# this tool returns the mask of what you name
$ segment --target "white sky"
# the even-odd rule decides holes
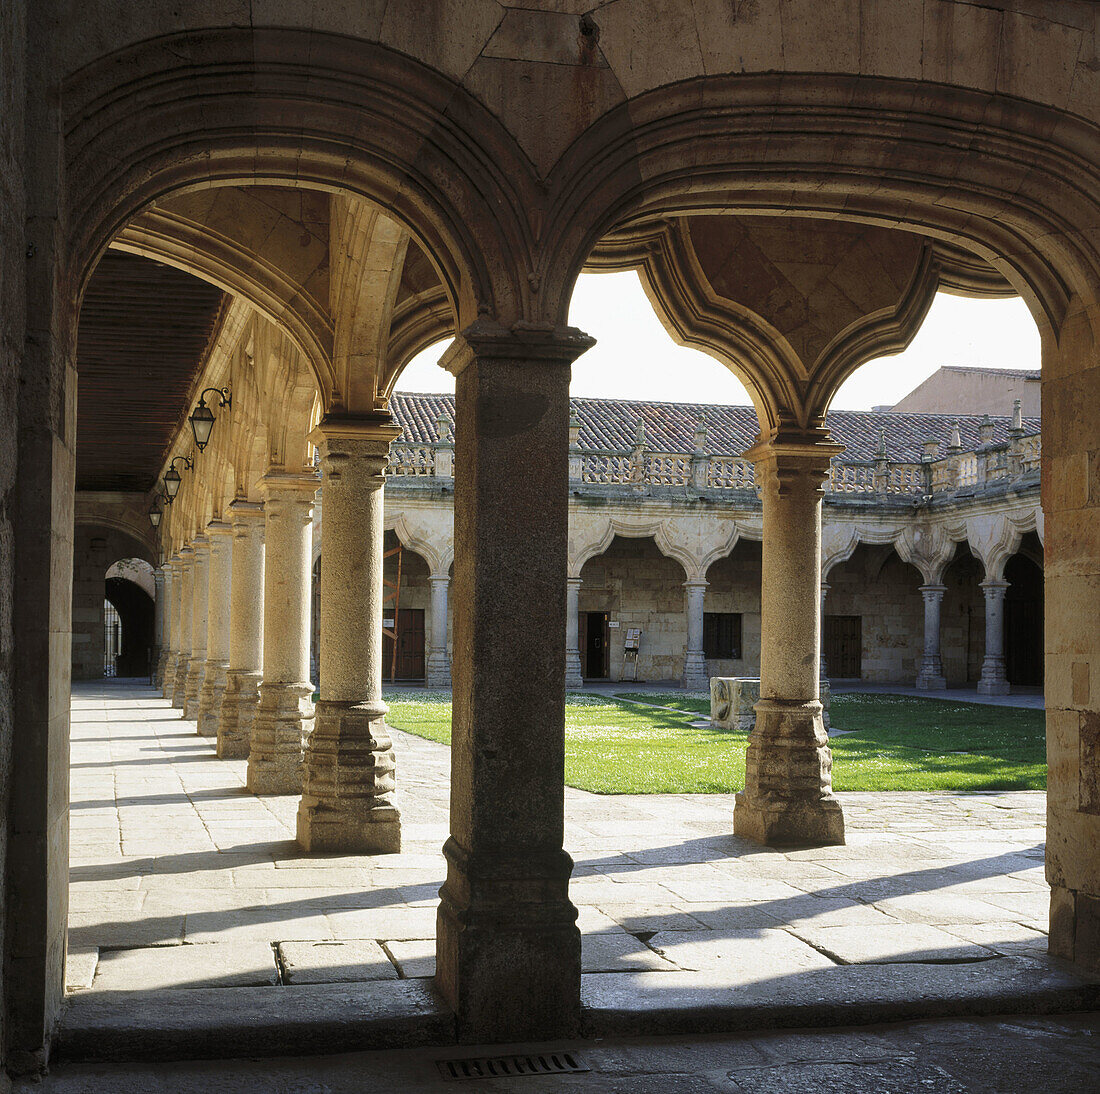
[[[636,272],[584,275],[579,278],[570,309],[570,323],[594,336],[598,343],[574,364],[571,394],[578,396],[750,405],[746,390],[723,365],[701,352],[677,346],[666,333],[644,293]],[[1007,368],[1038,369],[1040,361],[1039,334],[1021,299],[981,300],[938,294],[916,338],[904,353],[871,361],[856,372],[840,389],[832,406],[841,409],[869,409],[875,405],[893,405],[943,364]],[[399,379],[397,391],[453,392],[454,378],[439,367],[436,361],[449,343],[440,343],[416,356]]]

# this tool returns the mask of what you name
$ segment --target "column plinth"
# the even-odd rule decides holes
[[[1003,580],[988,580],[981,583],[985,598],[985,652],[980,679],[977,686],[977,693],[987,695],[1007,695],[1011,691],[1006,673],[1003,626],[1004,614],[1004,599],[1009,583]]]
[[[924,602],[924,644],[921,662],[915,684],[916,688],[924,690],[945,690],[947,685],[942,666],[940,629],[942,601],[946,589],[945,585],[932,583],[919,586]]]
[[[453,591],[455,626],[451,835],[444,849],[448,867],[438,912],[436,985],[455,1012],[461,1041],[517,1041],[575,1036],[580,1023],[580,936],[567,889],[572,863],[564,848],[564,720],[567,580],[569,383],[571,362],[593,342],[577,329],[503,328],[481,319],[457,338],[442,363],[456,374],[455,558]]]
[[[830,458],[842,449],[828,442],[825,434],[795,441],[775,440],[760,442],[745,455],[755,463],[762,490],[764,530],[762,550],[761,695],[747,753],[745,790],[736,796],[734,834],[772,846],[816,846],[844,843],[843,815],[831,787],[832,762],[820,703],[821,573],[821,501]]]
[[[583,687],[583,669],[579,646],[579,592],[582,585],[582,578],[567,578],[566,631],[566,662],[565,683],[566,689],[579,689]]]
[[[390,443],[401,432],[386,415],[323,420],[313,435],[320,452],[324,498],[324,519],[322,524],[320,653],[321,692],[304,760],[303,793],[297,817],[297,839],[307,850],[389,853],[400,851],[400,818],[394,802],[395,764],[390,733],[384,719],[388,708],[382,700],[383,484]]]
[[[213,521],[206,527],[209,544],[208,590],[207,602],[208,619],[205,673],[199,700],[198,719],[198,732],[200,736],[218,738],[220,717],[227,683],[229,643],[231,582],[232,527],[228,522]]]
[[[229,651],[225,690],[218,722],[217,753],[219,758],[245,759],[249,756],[252,727],[258,703],[263,661],[264,513],[262,504],[236,499],[229,507],[229,519],[232,527],[233,545],[230,552],[229,629]]]
[[[180,645],[172,687],[172,706],[182,711],[184,706],[189,664],[191,653],[193,608],[194,549],[188,545],[180,550],[180,560],[181,570],[179,612],[180,619],[179,634]]]
[[[451,666],[447,645],[448,604],[450,579],[448,574],[432,574],[430,578],[431,592],[431,641],[426,664],[426,685],[430,687],[449,687],[451,683]]]
[[[251,731],[246,786],[255,794],[300,794],[302,787],[302,754],[306,735],[313,729],[313,685],[309,680],[310,567],[312,512],[318,481],[314,475],[270,471],[263,480],[265,523],[265,552],[263,602],[263,676]]]
[[[194,551],[192,593],[191,648],[184,696],[183,717],[198,723],[200,700],[206,672],[206,650],[207,642],[210,545],[204,534],[196,538],[193,544]]]

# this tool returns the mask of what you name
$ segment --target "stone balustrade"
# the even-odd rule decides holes
[[[1024,436],[1017,430],[1008,442],[983,444],[970,452],[948,447],[946,456],[914,462],[894,461],[883,455],[867,460],[836,458],[832,462],[825,492],[836,495],[891,495],[914,498],[951,495],[1038,477],[1041,448],[1039,434]],[[638,445],[629,450],[582,448],[575,444],[570,451],[570,480],[575,484],[594,486],[626,486],[643,493],[651,487],[708,490],[756,490],[753,465],[742,457],[697,451],[693,454],[654,451]],[[453,443],[448,439],[435,443],[395,442],[391,448],[387,472],[390,477],[421,479],[450,479],[453,474]]]

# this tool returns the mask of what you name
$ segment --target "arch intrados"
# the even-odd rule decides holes
[[[386,46],[318,31],[237,28],[166,36],[130,46],[92,62],[67,80],[65,126],[68,173],[86,182],[73,197],[69,245],[77,301],[97,258],[128,221],[156,201],[188,189],[226,185],[300,186],[350,194],[377,204],[407,229],[433,264],[454,305],[460,327],[473,321],[480,307],[494,310],[499,318],[527,316],[534,290],[527,282],[533,238],[529,215],[540,204],[533,166],[508,132],[472,95],[448,77]],[[165,69],[165,58],[187,58],[175,69]],[[309,55],[309,67],[281,59]]]
[[[125,557],[133,557],[138,558],[152,566],[156,566],[157,547],[155,541],[125,521],[106,515],[97,515],[93,517],[82,518],[78,516],[74,521],[74,527],[90,529],[101,529],[123,534],[137,549],[130,555],[120,555],[113,562]]]
[[[589,562],[605,554],[613,545],[616,538],[639,540],[650,539],[660,555],[676,563],[684,571],[685,581],[692,576],[690,564],[677,554],[670,543],[662,543],[661,528],[632,528],[612,522],[609,529],[610,534],[603,537],[599,543],[591,544],[574,562],[576,574],[580,576],[584,567]]]
[[[619,227],[660,217],[725,213],[827,217],[914,231],[968,250],[992,264],[1027,302],[1037,322],[1058,327],[1074,292],[1088,299],[1100,272],[1100,257],[1085,235],[1097,215],[1091,175],[1098,128],[1086,120],[1037,105],[924,82],[866,77],[785,74],[699,77],[644,93],[608,113],[580,136],[555,165],[550,182],[556,217],[546,236],[559,257],[563,285],[571,286],[600,238]],[[846,149],[842,168],[835,163],[838,143]],[[803,158],[800,164],[789,163],[794,147]],[[775,163],[781,147],[787,162]]]

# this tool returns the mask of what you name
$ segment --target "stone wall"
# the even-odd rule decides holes
[[[74,680],[88,680],[102,678],[104,670],[104,607],[106,574],[112,564],[123,558],[138,557],[148,561],[146,548],[125,533],[112,529],[82,525],[75,528],[74,545],[72,611],[72,676]]]
[[[609,676],[613,680],[621,680],[623,673],[625,630],[634,627],[642,630],[637,679],[644,681],[669,681],[677,679],[682,672],[687,634],[685,609],[684,570],[677,562],[661,554],[652,538],[636,539],[616,537],[605,553],[589,561],[583,568],[579,602],[579,612],[606,611],[619,626],[610,630]],[[581,649],[582,666],[586,652]]]
[[[759,675],[761,619],[760,614],[761,562],[761,544],[755,541],[740,540],[728,556],[713,563],[708,570],[706,576],[709,583],[705,597],[705,612],[738,613],[742,615],[742,657],[738,659],[714,659],[706,661],[709,675],[731,677],[754,677]]]

